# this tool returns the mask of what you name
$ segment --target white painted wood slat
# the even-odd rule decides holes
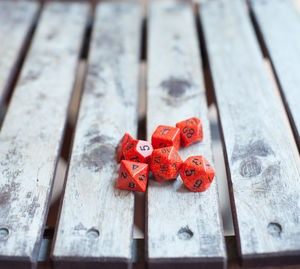
[[[23,68],[1,130],[0,139],[0,235],[0,266],[4,268],[34,268],[37,260],[41,239],[48,209],[48,205],[56,163],[59,155],[66,118],[68,106],[70,100],[76,72],[77,62],[80,52],[88,13],[88,5],[79,3],[73,4],[50,3],[45,5],[33,41]]]
[[[88,70],[76,131],[63,202],[52,255],[54,262],[55,268],[110,268],[126,268],[132,263],[132,256],[131,249],[133,238],[134,194],[128,191],[120,190],[116,188],[119,166],[115,157],[115,149],[118,142],[126,131],[136,137],[137,128],[138,83],[141,29],[142,18],[139,5],[132,3],[100,3],[96,9],[89,57]]]
[[[275,94],[268,79],[261,52],[250,21],[245,2],[238,0],[203,1],[199,9],[217,101],[227,159],[230,191],[232,200],[232,208],[239,251],[245,265],[255,265],[287,263],[294,263],[299,262],[300,246],[300,176],[287,133],[284,128],[283,117],[280,111]]]
[[[15,73],[23,53],[24,48],[29,34],[32,28],[38,12],[39,5],[37,2],[25,1],[0,1],[0,36],[1,40],[0,51],[0,106],[2,106],[6,95],[16,74]]]
[[[185,3],[167,2],[155,2],[149,6],[148,49],[148,85],[147,108],[147,138],[151,141],[151,135],[159,124],[174,126],[178,122],[187,118],[195,116],[200,118],[203,124],[204,136],[204,141],[179,151],[183,160],[192,155],[203,155],[213,164],[210,132],[205,91],[201,66],[200,53],[194,17],[191,6]],[[223,229],[221,220],[216,177],[208,190],[201,193],[192,193],[184,185],[179,176],[177,180],[163,183],[150,179],[146,197],[146,258],[150,268],[182,268],[187,265],[191,268],[223,268],[226,263],[226,254],[224,246]]]
[[[268,1],[256,0],[250,2],[257,22],[276,74],[280,84],[287,110],[288,111],[299,149],[300,147],[300,108],[299,104],[300,98],[300,78],[299,74],[300,66],[300,40],[299,36],[300,32],[300,14],[291,0],[282,0]]]

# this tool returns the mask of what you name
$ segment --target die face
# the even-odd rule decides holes
[[[175,178],[177,178],[179,174],[181,167],[183,163],[183,162],[178,152],[174,150],[170,155],[170,159],[172,164],[171,166],[173,170],[172,169],[174,177]]]
[[[136,146],[138,141],[136,140],[134,140],[130,142],[125,148],[123,152],[124,156],[124,159],[127,160],[138,162],[140,162],[140,161],[137,155],[135,150],[135,146]]]
[[[203,140],[203,134],[202,125],[201,121],[198,118],[194,117],[180,122],[176,124],[176,127],[180,129],[181,143],[182,146],[185,147]]]
[[[204,158],[203,159],[203,167],[205,171],[206,176],[207,175],[209,181],[210,183],[213,179],[215,175],[215,173],[210,163]]]
[[[178,177],[181,167],[183,163],[183,162],[177,151],[174,148],[173,150],[169,155],[169,168],[168,166],[169,172],[169,178],[172,179],[176,179]]]
[[[174,147],[165,147],[167,148],[162,148],[154,150],[152,155],[150,168],[152,171],[155,178],[159,181],[163,181],[175,179],[178,175],[182,164],[183,163],[177,151]]]
[[[133,139],[129,133],[125,133],[124,135],[119,142],[117,146],[117,156],[118,162],[122,162],[121,161],[124,157],[123,153],[125,148],[126,148],[126,144],[127,146],[132,140],[133,142]]]
[[[214,176],[214,172],[212,167],[210,164],[204,157],[200,156],[191,156],[183,163],[182,168],[180,175],[184,183],[190,190],[195,192],[204,191],[208,188],[213,180]]]
[[[179,128],[169,126],[161,125],[157,127],[152,136],[152,145],[154,149],[162,148],[172,146],[174,146],[176,150],[178,150],[180,146],[180,132]]]
[[[137,187],[133,179],[130,174],[127,170],[123,162],[125,161],[121,161],[121,163],[120,167],[118,180],[117,184],[117,188],[127,190],[136,191],[137,189]]]
[[[152,144],[147,141],[145,141],[139,140],[136,147],[137,152],[144,158],[146,163],[150,162],[151,154],[152,156],[153,149]]]
[[[117,187],[121,189],[131,190],[132,191],[145,192],[147,186],[148,176],[148,172],[149,168],[148,164],[141,163],[123,160],[122,161],[120,167]]]
[[[154,149],[151,157],[150,168],[153,173],[154,177],[159,181],[163,181],[167,180],[168,164],[168,157],[172,147],[168,147],[166,148]]]
[[[136,191],[145,192],[147,187],[148,177],[149,165],[147,164],[141,164],[139,165],[143,165],[135,174],[133,177],[139,189]]]
[[[151,155],[153,150],[152,146],[149,142],[140,140],[133,140],[128,144],[124,151],[124,156],[125,160],[129,160],[131,161],[145,163],[149,163],[150,161]]]

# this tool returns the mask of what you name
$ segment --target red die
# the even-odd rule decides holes
[[[180,170],[181,166],[183,162],[179,155],[177,151],[174,147],[166,147],[164,148],[154,149],[151,157],[151,161],[150,168],[153,173],[154,177],[159,181],[164,181],[169,180],[176,179]]]
[[[126,133],[125,133],[121,140],[119,142],[117,146],[117,156],[118,162],[122,162],[121,161],[124,157],[123,152],[127,144],[133,140],[133,139],[130,134]]]
[[[144,163],[149,163],[153,149],[151,144],[147,141],[139,140],[133,140],[126,146],[123,152],[125,160],[127,160]]]
[[[196,192],[205,191],[210,185],[213,180],[215,174],[213,169],[209,162],[203,157],[201,156],[191,156],[182,164],[180,175],[186,187],[190,189],[191,191]]]
[[[202,125],[201,121],[197,118],[195,116],[184,121],[178,122],[175,126],[180,129],[181,141],[181,145],[184,147],[188,146],[194,143],[199,142],[203,140],[203,134]]]
[[[162,148],[165,147],[174,146],[176,150],[178,150],[180,146],[180,132],[179,128],[161,125],[157,127],[152,136],[152,145],[154,149]]]
[[[149,167],[148,164],[134,162],[130,161],[122,160],[121,163],[119,172],[119,176],[117,186],[117,188],[122,189],[124,189],[134,191],[145,192],[147,186],[148,174]]]

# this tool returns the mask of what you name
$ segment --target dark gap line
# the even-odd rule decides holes
[[[200,15],[198,9],[196,5],[194,12],[195,12],[195,16],[194,17],[196,26],[198,41],[199,39],[199,47],[201,55],[202,61],[202,65],[203,69],[208,68],[208,59],[206,45],[203,33],[202,26],[200,20]]]
[[[200,56],[202,60],[202,65],[204,84],[206,92],[207,103],[209,107],[212,103],[216,104],[216,98],[213,85],[213,81],[209,64],[207,49],[200,19],[200,16],[198,8],[196,8],[195,13],[195,19],[196,27],[199,43],[199,47],[201,55]]]
[[[280,82],[280,80],[277,74],[276,69],[273,63],[272,58],[267,48],[267,46],[265,40],[264,40],[262,31],[261,31],[253,10],[249,2],[250,1],[247,1],[250,19],[253,25],[253,28],[263,55],[263,57],[269,60],[271,64],[272,74],[274,76],[277,86],[279,90],[280,97],[283,103],[284,108],[286,113],[292,130],[293,136],[293,140],[297,146],[299,153],[300,151],[300,140],[298,131],[296,126],[290,109],[287,100],[284,95],[283,88]]]
[[[248,10],[251,22],[252,22],[253,28],[259,44],[259,46],[261,50],[263,57],[266,58],[270,59],[269,54],[268,56],[268,51],[266,47],[266,45],[264,41],[262,33],[259,28],[258,22],[256,21],[254,13],[249,2],[247,1]]]
[[[41,4],[34,18],[33,19],[32,23],[27,32],[20,51],[17,57],[17,59],[10,73],[7,83],[3,92],[3,95],[0,100],[0,129],[1,129],[10,103],[16,86],[18,81],[26,58],[30,49],[38,23],[42,12],[43,4]]]
[[[196,20],[197,30],[200,42],[200,46],[201,54],[203,62],[202,61],[204,72],[204,79],[205,87],[208,92],[207,93],[212,99],[212,101],[209,100],[209,97],[207,97],[208,103],[212,102],[216,105],[218,129],[221,140],[223,156],[225,164],[226,172],[227,184],[229,193],[231,212],[231,217],[233,221],[234,230],[235,234],[234,236],[230,236],[234,243],[233,245],[236,246],[231,254],[240,258],[241,254],[240,250],[241,248],[239,238],[239,229],[236,221],[237,219],[236,211],[231,178],[231,174],[230,170],[228,157],[225,142],[224,132],[222,127],[220,113],[215,92],[210,62],[209,63],[208,50],[206,45],[205,38],[203,28],[201,21],[199,9],[197,9],[196,14]],[[223,228],[224,230],[224,222],[222,219]],[[227,237],[225,235],[225,240]],[[228,250],[227,253],[229,255]]]
[[[138,139],[141,140],[146,140],[146,117],[142,117],[142,118],[138,120]]]
[[[141,43],[142,41],[141,46],[141,53],[140,57],[141,61],[146,61],[147,59],[147,28],[148,28],[147,24],[147,20],[148,19],[144,18],[142,24],[142,32]]]
[[[53,239],[54,235],[55,227],[50,227],[46,226],[44,230],[43,239]]]
[[[61,157],[66,161],[68,161],[69,157],[69,153],[71,145],[71,143],[72,139],[71,139],[73,132],[74,127],[72,125],[69,121],[70,120],[67,120],[65,129],[63,141],[62,146],[61,153],[60,157]]]
[[[80,55],[80,59],[86,59],[88,58],[89,50],[89,46],[91,38],[92,30],[93,26],[93,22],[94,18],[92,16],[95,14],[91,14],[91,16],[88,21],[87,26],[85,31],[83,44]]]
[[[146,140],[146,127],[147,95],[147,73],[146,69],[147,69],[146,65],[147,61],[147,27],[148,29],[147,23],[147,19],[143,19],[141,30],[141,34],[140,55],[140,59],[139,80],[138,105],[138,139],[145,140]]]
[[[146,61],[147,55],[147,19],[143,19],[141,28],[140,51],[140,55],[138,85],[138,90],[137,115],[137,121],[138,125],[137,134],[137,139],[142,140],[146,140],[146,124],[147,102],[147,85],[146,81],[147,73]],[[139,230],[145,235],[145,217],[144,213],[145,207],[145,193],[134,193],[134,226]],[[144,245],[144,239],[142,242],[134,239],[132,248],[132,252],[133,262],[139,260],[143,264],[145,259],[144,255],[144,251],[140,249],[142,249]]]

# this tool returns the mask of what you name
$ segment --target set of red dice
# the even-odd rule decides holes
[[[173,180],[177,178],[179,174],[185,185],[188,189],[194,192],[205,191],[210,185],[214,177],[214,171],[210,163],[202,156],[192,156],[188,158],[183,162],[178,152],[180,146],[186,147],[203,140],[202,123],[198,118],[194,117],[177,123],[175,127],[159,125],[152,135],[151,143],[141,140],[134,140],[127,132],[123,137],[117,146],[118,162],[121,162],[117,187],[121,189],[136,191],[145,192],[147,186],[149,167],[157,181],[162,181]]]

